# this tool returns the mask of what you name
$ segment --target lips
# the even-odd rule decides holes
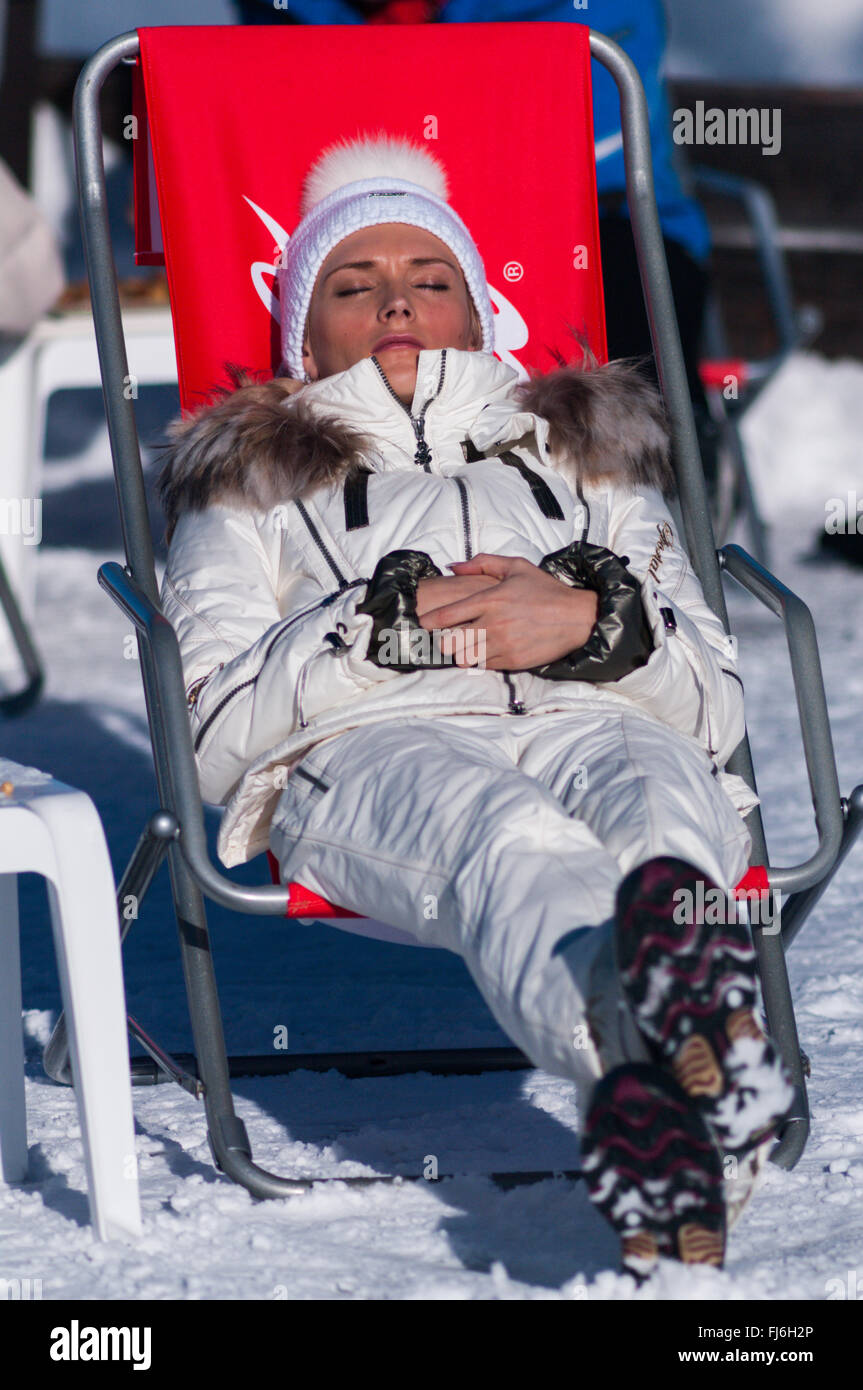
[[[389,347],[403,346],[412,347],[418,350],[422,350],[423,346],[418,340],[409,336],[390,335],[379,342],[375,347],[373,351],[376,353]]]

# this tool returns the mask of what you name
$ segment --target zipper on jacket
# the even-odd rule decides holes
[[[387,389],[402,409],[408,414],[416,439],[415,464],[423,467],[425,471],[431,472],[430,465],[432,454],[424,433],[426,412],[431,403],[440,394],[444,381],[447,349],[442,349],[439,381],[435,394],[426,401],[418,417],[414,417],[410,409],[399,397],[392,387],[383,369],[376,356],[372,355],[371,359],[380,374]]]
[[[203,687],[215,673],[223,668],[224,663],[220,663],[203,676],[196,679],[188,688],[186,694],[188,709],[191,711],[196,705]]]
[[[508,712],[512,714],[521,715],[526,713],[525,704],[521,701],[516,699],[516,691],[512,679],[508,673],[504,672],[502,674],[509,690],[510,698],[508,708]]]
[[[194,751],[196,754],[204,736],[216,717],[235,695],[249,686],[254,685],[257,679],[256,675],[232,689],[223,697],[202,726],[197,735],[194,742]]]
[[[194,752],[197,753],[203,739],[213,722],[226,705],[239,693],[257,682],[276,643],[294,624],[318,609],[329,605],[342,593],[341,589],[290,618],[275,635],[266,650],[261,666],[256,674],[228,691],[210,713],[195,737],[194,744]],[[344,588],[350,588],[369,583],[368,579],[362,578],[346,584]]]
[[[472,546],[470,526],[469,504],[466,484],[462,478],[456,477],[455,481],[461,494],[461,511],[465,550],[465,559],[469,561],[472,557]]]
[[[313,539],[318,546],[331,569],[341,590],[348,586],[348,581],[340,570],[300,499],[295,499],[295,503]]]
[[[666,633],[671,634],[678,637],[687,655],[687,659],[694,676],[699,695],[699,704],[694,733],[694,737],[700,739],[706,711],[706,692],[698,672],[698,659],[697,654],[691,646],[682,636],[679,632],[673,610],[665,605],[658,610],[662,616]],[[708,720],[708,741],[710,736]]]
[[[472,559],[472,553],[468,493],[465,479],[458,477],[454,479],[461,493],[462,519],[465,542],[465,559]],[[501,673],[507,686],[509,694],[508,712],[517,715],[526,715],[526,708],[524,702],[516,698],[516,692],[514,684],[508,672]],[[556,499],[550,494],[553,504],[557,507]],[[465,450],[466,459],[469,459],[469,450]],[[471,446],[471,441],[467,440],[468,445]],[[483,454],[477,457],[485,457]],[[538,475],[533,474],[534,479]]]
[[[679,629],[670,609],[659,609],[664,617],[666,612],[670,614],[673,626],[665,619],[667,629],[677,637],[684,649],[699,692],[699,706],[694,735],[697,739],[701,739],[702,725],[706,725],[707,749],[709,756],[715,760],[718,750],[713,747],[713,727],[711,723],[711,701],[706,681],[702,681],[699,672],[699,657],[695,648]]]
[[[465,543],[465,559],[472,559],[472,553],[468,493],[465,481],[458,477],[454,479],[459,489],[461,496],[461,504],[462,520]],[[522,715],[526,713],[524,702],[516,698],[516,691],[512,680],[508,673],[501,673],[508,687],[509,695],[508,713]]]

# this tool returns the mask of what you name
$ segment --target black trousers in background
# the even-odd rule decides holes
[[[600,216],[600,237],[609,358],[642,357],[657,386],[658,381],[629,218],[616,214]],[[699,353],[708,287],[708,274],[681,244],[666,237],[664,242],[688,382],[706,477],[710,488],[715,487],[717,443],[716,433],[698,371]]]

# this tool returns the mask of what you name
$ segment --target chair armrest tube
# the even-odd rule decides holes
[[[863,832],[863,783],[857,785],[843,802],[845,821],[842,846],[829,874],[804,892],[793,894],[782,909],[781,934],[783,949],[787,953],[814,908],[830,884],[838,869]]]
[[[819,843],[816,852],[808,859],[789,868],[766,865],[771,888],[786,892],[803,890],[819,881],[834,864],[842,842],[844,822],[828,712],[814,623],[805,603],[739,546],[727,545],[719,551],[720,567],[781,619],[786,635],[798,709],[803,745]]]
[[[158,707],[153,716],[162,722],[166,745],[169,749],[170,806],[180,825],[179,847],[194,879],[207,896],[226,908],[257,915],[285,915],[288,905],[288,888],[265,885],[258,887],[236,884],[220,872],[210,860],[184,690],[182,665],[177,637],[173,627],[127,571],[114,561],[100,566],[97,580],[135,625],[150,655],[155,682]]]

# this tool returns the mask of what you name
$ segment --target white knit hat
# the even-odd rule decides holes
[[[425,149],[405,140],[382,135],[341,142],[324,151],[306,177],[301,204],[301,221],[286,244],[278,271],[281,311],[281,341],[283,362],[295,379],[303,379],[305,372],[303,357],[304,330],[314,286],[323,261],[338,243],[357,230],[376,224],[398,222],[418,226],[435,235],[452,250],[461,267],[480,322],[484,352],[494,351],[494,316],[481,257],[463,221],[447,203],[447,177],[442,165]]]

